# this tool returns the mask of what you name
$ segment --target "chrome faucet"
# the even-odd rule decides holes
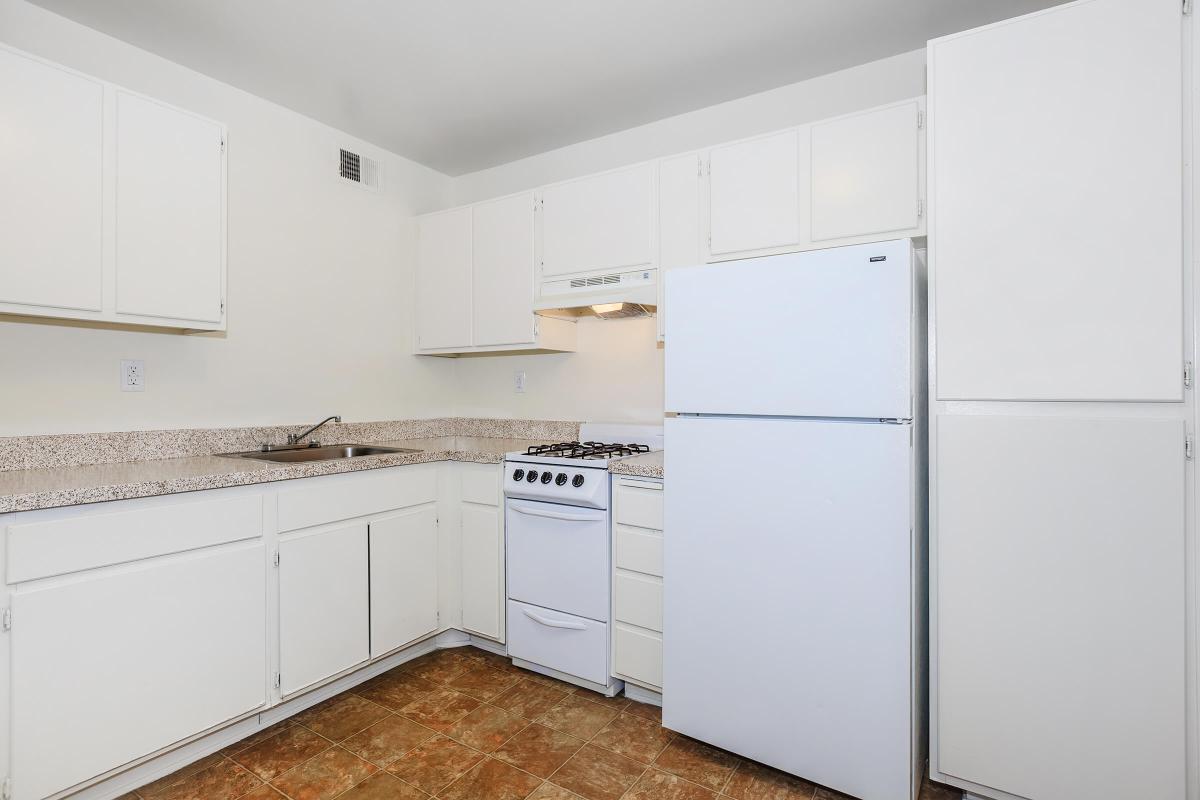
[[[297,445],[304,439],[312,434],[327,423],[331,421],[341,423],[341,416],[335,415],[327,418],[299,434],[288,434],[287,441],[289,445]],[[308,446],[319,446],[319,442],[311,441]]]

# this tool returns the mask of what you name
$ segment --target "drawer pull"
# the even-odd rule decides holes
[[[545,626],[575,630],[586,630],[586,626],[582,623],[575,622],[554,620],[546,618],[534,613],[527,609],[523,609],[523,613],[531,619]]]

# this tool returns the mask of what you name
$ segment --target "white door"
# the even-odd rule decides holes
[[[934,765],[946,774],[1022,797],[1062,800],[1127,800],[1135,797],[1180,800],[1185,796],[1185,572],[1186,566],[1184,425],[1180,420],[987,417],[974,415],[937,417],[936,484],[932,487],[937,535],[933,543],[935,639]]]
[[[225,224],[223,130],[220,124],[119,89],[116,93],[116,260],[116,308],[118,313],[214,323],[222,320]]]
[[[265,552],[258,542],[198,551],[19,586],[12,596],[12,790],[14,800],[38,800],[262,706],[267,702]],[[83,663],[98,665],[97,669],[81,669]]]
[[[461,509],[462,551],[461,557],[462,591],[462,622],[464,629],[493,639],[500,639],[503,635],[504,596],[503,578],[504,568],[504,544],[503,521],[499,507],[464,502]]]
[[[643,164],[630,168],[601,174],[547,187],[542,190],[541,255],[543,277],[549,277],[602,269],[622,270],[651,265],[654,260],[656,205],[654,201],[655,164]]]
[[[920,141],[918,125],[919,104],[915,101],[814,124],[811,129],[811,239],[815,241],[916,229],[919,225],[920,175]]]
[[[478,346],[531,343],[534,339],[534,323],[533,304],[534,291],[533,194],[526,193],[478,204],[472,207],[473,265],[473,345]]]
[[[665,330],[664,273],[674,267],[702,264],[701,247],[701,236],[700,156],[694,153],[688,155],[665,159],[659,163],[659,268],[657,322],[659,339],[663,340]]]
[[[800,156],[802,137],[807,162],[808,131],[789,131],[713,148],[709,156],[709,253],[714,257],[743,252],[800,245],[808,236],[800,221],[808,216],[801,207],[808,202],[801,191]]]
[[[438,629],[438,522],[436,505],[430,504],[399,512],[371,522],[369,528],[371,657],[381,656]]]
[[[507,500],[506,505],[507,581],[508,598],[521,602],[600,621],[608,620],[610,594],[608,517],[605,511],[524,500]]]
[[[434,349],[471,346],[472,340],[472,211],[467,207],[418,218],[417,306],[417,349]]]
[[[1071,4],[931,42],[929,53],[931,276],[934,285],[937,393],[941,400],[1018,400],[1177,401],[1183,398],[1182,157],[1182,68],[1180,3],[1175,0],[1099,0]]]
[[[0,302],[100,312],[102,303],[102,112],[104,88],[98,81],[8,50],[0,49],[0,188]]]
[[[280,659],[281,691],[287,695],[367,660],[370,654],[368,567],[368,526],[358,523],[297,534],[279,542]]]
[[[912,666],[912,456],[909,426],[868,423],[678,417],[666,419],[665,547],[664,688],[664,726],[848,794],[870,800],[910,800],[913,781],[911,696]],[[752,466],[744,469],[714,469],[711,454],[736,451],[755,453]]]
[[[665,372],[666,410],[684,413],[743,414],[828,417],[907,418],[913,416],[911,383],[912,273],[911,243],[903,240],[675,270],[667,275],[667,299],[671,309],[666,328],[671,345],[666,351]]]

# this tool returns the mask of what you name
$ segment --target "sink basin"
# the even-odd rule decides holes
[[[397,448],[352,444],[338,444],[316,447],[293,447],[264,451],[259,450],[222,454],[226,457],[244,458],[282,463],[304,462],[347,459],[375,455],[411,453],[421,452],[417,449]]]

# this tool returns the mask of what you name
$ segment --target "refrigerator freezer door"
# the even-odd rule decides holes
[[[666,278],[667,338],[665,377],[666,409],[673,412],[781,416],[884,418],[912,418],[912,385],[913,265],[911,241],[902,240],[671,270]]]
[[[913,786],[911,483],[910,426],[860,422],[679,417],[666,420],[665,510],[664,726],[865,800],[910,800]],[[752,453],[735,464],[713,454]]]

